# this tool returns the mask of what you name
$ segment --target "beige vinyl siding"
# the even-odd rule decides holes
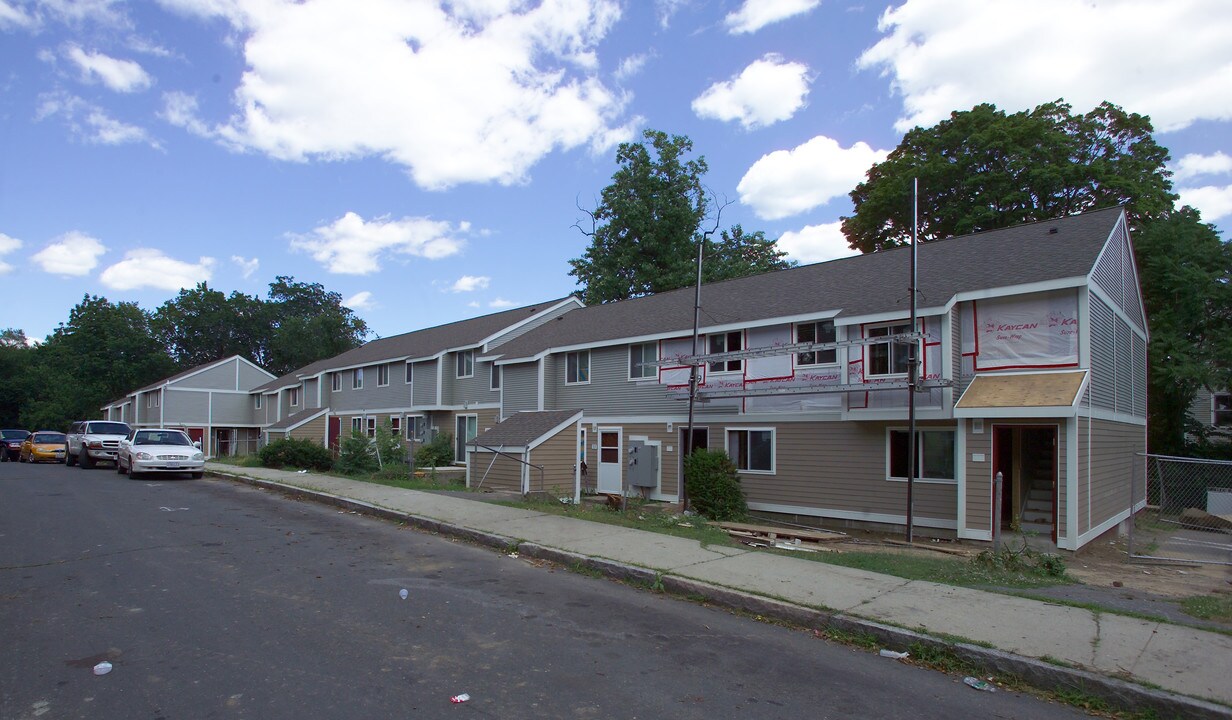
[[[784,423],[776,426],[776,471],[773,475],[740,473],[748,502],[791,506],[844,512],[901,516],[905,522],[907,483],[887,480],[887,428],[903,426],[901,422],[834,422],[830,423]],[[916,482],[913,493],[915,517],[956,522],[957,488],[956,483],[934,483]],[[722,426],[718,437],[712,428],[710,442],[712,448],[720,447],[726,440]],[[946,424],[920,423],[919,427],[954,427]]]
[[[327,417],[323,414],[322,416],[306,423],[288,432],[287,436],[294,439],[306,439],[314,442],[318,444],[324,444],[326,435]]]
[[[486,451],[477,451],[470,454],[472,463],[467,472],[468,486],[474,488],[481,487],[490,489],[522,492],[522,479],[523,465],[515,460]]]
[[[571,495],[574,487],[574,471],[577,441],[577,425],[572,423],[530,452],[529,462],[543,467],[542,480],[539,470],[533,467],[529,469],[530,487],[531,492],[547,491],[555,495]]]
[[[1080,446],[1089,442],[1086,452],[1079,452],[1080,468],[1089,454],[1089,463],[1080,476],[1080,496],[1084,501],[1079,514],[1080,534],[1110,519],[1130,506],[1131,483],[1144,477],[1140,464],[1145,461],[1137,453],[1145,452],[1145,427],[1097,419],[1082,418],[1078,429]]]
[[[671,431],[666,430],[666,423],[646,423],[630,424],[606,423],[586,417],[581,425],[586,431],[585,461],[588,467],[588,475],[581,480],[583,488],[592,490],[597,486],[598,476],[598,453],[599,433],[595,429],[595,421],[600,428],[611,427],[622,427],[622,444],[626,450],[631,437],[644,437],[651,442],[660,442],[660,495],[666,497],[678,497],[680,469],[680,429],[686,425],[682,422],[675,423]],[[720,431],[711,427],[711,448],[715,448],[715,433]]]
[[[984,421],[984,432],[978,434],[971,432],[971,421],[965,421],[966,429],[966,456],[964,460],[966,473],[966,497],[965,520],[967,528],[972,530],[991,531],[991,510],[994,470],[992,449],[993,435],[990,424]],[[971,459],[975,454],[983,454],[985,460],[977,463]]]

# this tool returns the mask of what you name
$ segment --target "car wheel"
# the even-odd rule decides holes
[[[191,473],[191,477],[194,479],[202,479],[204,474],[202,470],[201,472],[195,472]]]
[[[91,469],[94,465],[94,461],[86,452],[80,455],[78,459],[79,466],[83,469]]]
[[[65,461],[66,466],[70,467],[76,464],[77,456],[70,453],[66,452]]]
[[[122,475],[126,474],[126,471],[120,460],[120,456],[117,455],[115,463],[115,467],[116,473]]]
[[[137,470],[130,465],[128,472],[129,479],[138,479],[140,474]]]

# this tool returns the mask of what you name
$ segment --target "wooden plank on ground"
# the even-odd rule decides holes
[[[813,542],[836,542],[849,539],[845,534],[820,530],[805,530],[744,523],[728,522],[714,523],[731,534],[757,535],[775,538],[797,539]]]

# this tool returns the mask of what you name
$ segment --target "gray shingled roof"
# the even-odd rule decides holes
[[[303,377],[309,377],[332,366],[336,356],[316,361],[254,388],[249,392],[270,392],[287,387],[298,385]]]
[[[547,433],[574,417],[583,414],[578,410],[557,410],[555,411],[519,412],[468,442],[468,445],[478,444],[495,448],[526,447]]]
[[[1122,212],[1119,206],[1064,218],[922,243],[918,250],[918,283],[921,307],[939,307],[961,292],[1088,276]],[[839,316],[857,316],[908,311],[909,248],[898,248],[702,286],[702,327],[724,325],[839,310]],[[692,330],[694,288],[690,287],[645,297],[587,307],[570,312],[498,348],[504,359],[530,358],[546,350],[672,332],[688,335]]]
[[[330,408],[310,408],[290,415],[283,419],[269,426],[267,430],[274,431],[286,431],[303,421],[310,419],[317,415],[323,414],[328,412]]]

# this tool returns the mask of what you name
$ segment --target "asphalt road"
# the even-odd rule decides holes
[[[7,464],[0,471],[0,718],[252,719],[493,718],[912,718],[1080,718],[1078,711],[1011,692],[976,692],[954,678],[815,638],[811,633],[770,625],[677,599],[497,553],[381,521],[219,480],[127,479],[109,470]],[[111,673],[96,677],[91,668],[104,659],[114,664]],[[470,694],[466,704],[450,704],[451,695]]]

